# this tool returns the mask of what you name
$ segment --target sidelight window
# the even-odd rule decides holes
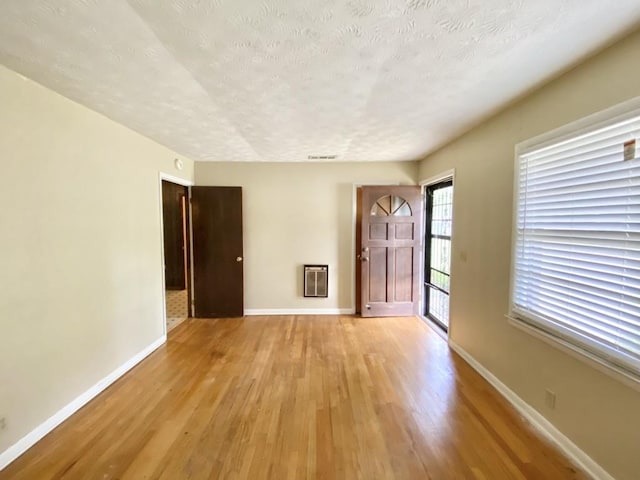
[[[450,281],[451,247],[452,214],[453,200],[453,185],[451,179],[428,187],[426,191],[426,230],[425,253],[424,314],[446,331],[449,326],[449,303]]]

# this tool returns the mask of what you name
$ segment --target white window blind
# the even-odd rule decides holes
[[[574,135],[529,148],[519,153],[516,179],[517,195],[514,259],[514,273],[511,304],[512,316],[582,349],[640,378],[640,112],[610,121]],[[625,160],[624,147],[627,143],[627,155],[635,158]]]

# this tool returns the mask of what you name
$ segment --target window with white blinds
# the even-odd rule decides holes
[[[516,209],[511,308],[511,316],[583,350],[636,377],[640,377],[640,111],[635,111],[582,130],[570,136],[527,147],[518,153],[516,179]]]

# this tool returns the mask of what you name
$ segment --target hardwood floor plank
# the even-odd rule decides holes
[[[0,480],[45,479],[210,479],[316,479],[411,480],[582,479],[588,478],[535,433],[494,389],[448,347],[442,339],[417,318],[359,318],[351,316],[275,316],[238,319],[188,320],[171,332],[167,343],[1,472]]]

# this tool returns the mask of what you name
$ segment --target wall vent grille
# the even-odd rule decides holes
[[[328,265],[304,265],[304,297],[328,297]]]

